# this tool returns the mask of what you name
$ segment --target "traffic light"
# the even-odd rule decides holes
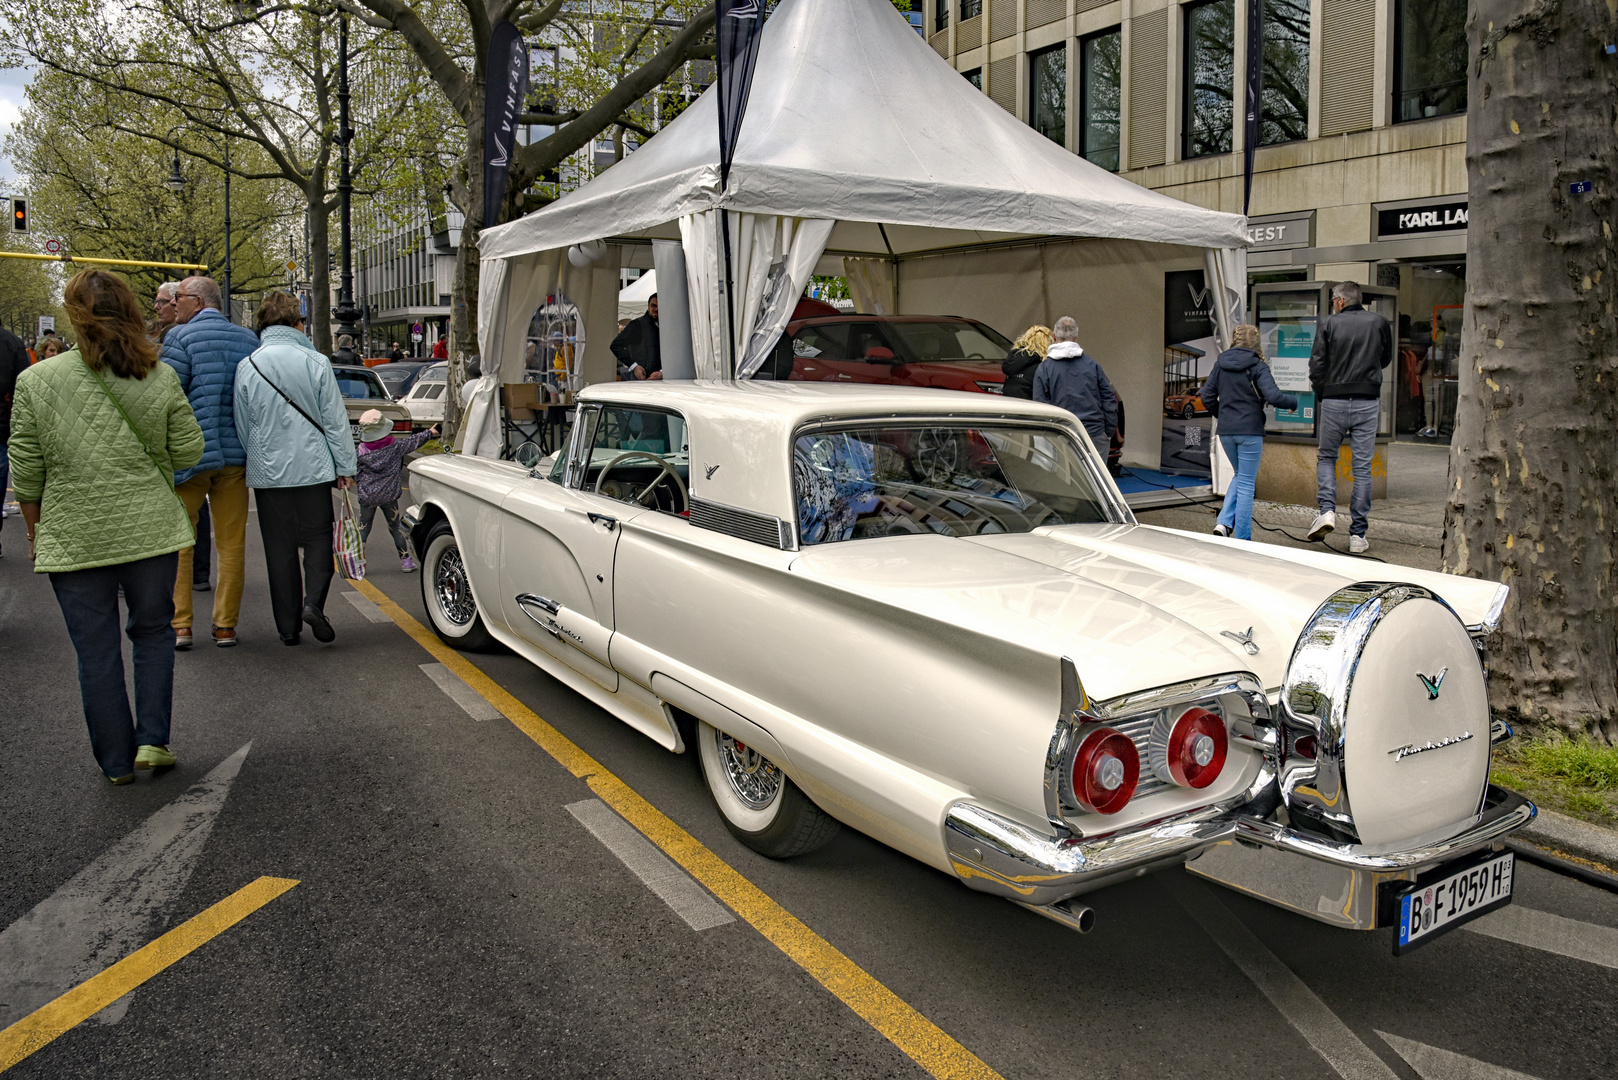
[[[28,222],[27,200],[20,198],[12,198],[11,203],[13,227],[15,232],[25,233],[29,231]]]

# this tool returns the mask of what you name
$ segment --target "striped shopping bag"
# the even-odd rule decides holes
[[[357,580],[365,578],[366,566],[360,524],[360,508],[356,488],[350,486],[345,488],[333,488],[332,494],[334,511],[333,538],[332,542],[336,572],[346,578]]]

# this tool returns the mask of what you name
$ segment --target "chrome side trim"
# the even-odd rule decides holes
[[[1474,636],[1491,634],[1499,627],[1504,607],[1510,595],[1510,587],[1501,583],[1482,621],[1466,626],[1467,631]]]
[[[1275,775],[1266,769],[1242,798],[1150,825],[1134,832],[1094,838],[1047,835],[974,804],[958,802],[949,808],[943,829],[952,869],[968,887],[1008,898],[1034,908],[1046,908],[1129,870],[1141,871],[1168,862],[1180,862],[1225,839],[1254,843],[1348,869],[1396,872],[1423,868],[1492,844],[1533,819],[1537,809],[1522,796],[1490,785],[1487,807],[1450,838],[1420,842],[1411,848],[1386,851],[1342,843],[1241,813],[1255,795],[1270,785]]]
[[[556,602],[535,594],[525,593],[513,597],[520,609],[540,628],[554,637],[561,639],[561,631],[554,621],[560,610],[560,605]],[[536,607],[545,612],[552,621],[542,618],[531,609]]]

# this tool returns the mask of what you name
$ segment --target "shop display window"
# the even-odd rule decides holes
[[[1465,112],[1467,107],[1467,78],[1468,48],[1466,28],[1467,0],[1398,0],[1396,7],[1395,105],[1397,121],[1410,121]]]
[[[1233,144],[1234,40],[1234,0],[1210,0],[1204,3],[1185,6],[1183,83],[1184,89],[1182,155],[1185,159],[1230,152]]]
[[[1263,349],[1278,388],[1297,397],[1299,406],[1294,410],[1279,410],[1267,405],[1267,433],[1311,437],[1315,435],[1316,402],[1308,371],[1309,359],[1322,318],[1331,314],[1330,282],[1301,282],[1297,284],[1281,283],[1253,286],[1253,306]],[[1395,289],[1363,285],[1364,307],[1381,315],[1395,326],[1399,326],[1400,295]],[[1385,372],[1377,434],[1384,437],[1393,434],[1396,370],[1399,359],[1398,354]]]
[[[1080,154],[1089,161],[1111,171],[1119,169],[1121,97],[1121,30],[1114,29],[1083,39],[1080,44],[1081,75],[1080,80],[1080,120],[1078,133]]]
[[[1029,119],[1031,126],[1053,142],[1065,146],[1067,111],[1067,54],[1065,43],[1029,54],[1030,78],[1030,98]]]

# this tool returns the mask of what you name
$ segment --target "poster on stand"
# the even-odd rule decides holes
[[[1207,287],[1202,269],[1168,272],[1165,276],[1163,398],[1163,418],[1160,468],[1162,472],[1211,479],[1210,443],[1213,436],[1213,420],[1197,394],[1212,368],[1218,351],[1211,308],[1213,301],[1212,290]]]

